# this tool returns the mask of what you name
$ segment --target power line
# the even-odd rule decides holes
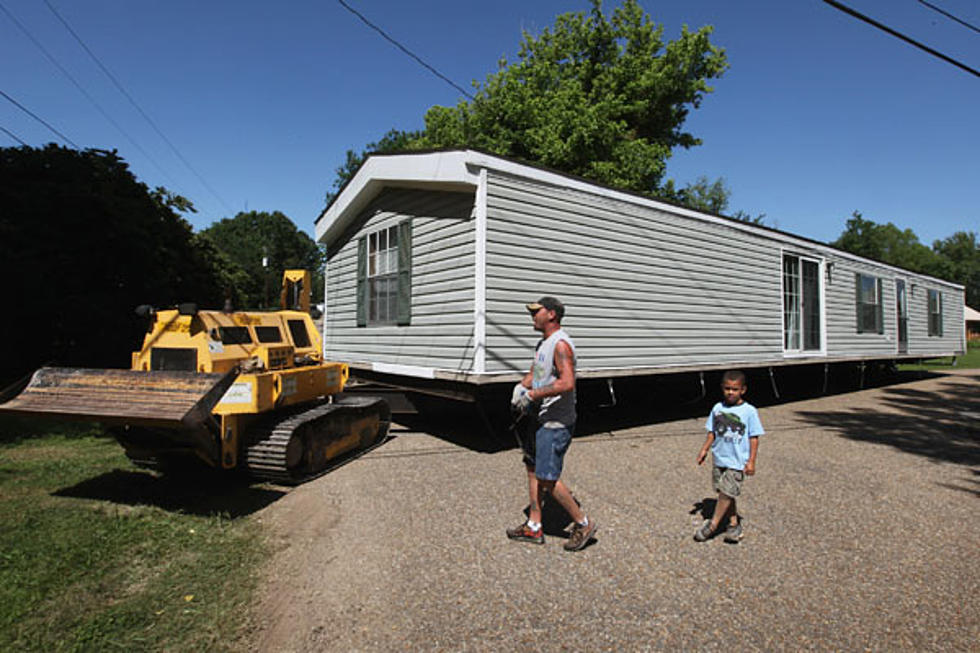
[[[228,205],[207,182],[193,167],[148,115],[125,89],[67,22],[51,4],[49,0],[43,0],[49,9],[116,87],[127,99],[160,137],[170,148],[178,158],[194,175],[200,182],[222,205],[230,213],[234,212]]]
[[[173,184],[177,183],[117,122],[110,116],[86,90],[28,30],[24,25],[20,23],[12,13],[0,1],[0,9],[44,55],[82,94],[100,113],[103,117],[119,131],[152,165]]]
[[[3,97],[46,127],[64,141],[77,149],[82,149],[69,138],[38,116],[18,102],[6,93],[0,90],[0,93]]]
[[[924,0],[917,0],[922,4],[935,11],[960,24],[976,32],[980,33],[980,29],[973,25],[944,10],[943,9]]]
[[[914,40],[909,37],[870,18],[834,0],[822,0],[826,3],[841,11],[867,23],[892,35],[945,61],[974,75],[980,78],[980,72],[950,57]]]
[[[0,131],[2,131],[14,140],[15,140],[24,146],[28,146],[28,144],[13,133],[4,127],[0,126]]]
[[[436,76],[450,85],[462,94],[471,100],[475,100],[475,97],[423,60],[366,18],[366,17],[350,6],[343,0],[338,0],[338,3],[383,37]]]

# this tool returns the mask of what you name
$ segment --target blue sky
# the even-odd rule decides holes
[[[347,149],[359,150],[391,128],[418,130],[430,105],[456,105],[460,92],[417,64],[335,1],[239,2],[88,0],[0,0],[0,90],[82,147],[118,149],[140,179],[152,187],[160,184],[191,199],[200,212],[186,216],[198,230],[242,210],[281,210],[309,234]],[[730,212],[765,213],[768,225],[824,242],[837,238],[854,209],[869,219],[912,229],[926,245],[960,230],[980,231],[980,79],[816,0],[733,2],[729,0],[641,1],[669,40],[678,37],[682,26],[715,25],[713,43],[725,48],[732,66],[685,124],[705,144],[673,155],[667,173],[682,186],[700,176],[724,177],[732,192]],[[346,0],[352,6],[462,88],[486,78],[502,56],[514,61],[523,30],[536,34],[562,12],[589,10],[586,1]],[[980,69],[980,34],[941,15],[916,0],[842,0],[847,5],[975,69]],[[61,139],[0,95],[0,126],[33,147]],[[165,141],[97,66],[48,7],[49,2],[166,137]],[[974,0],[930,0],[933,4],[980,28],[980,5]],[[38,41],[100,107],[100,112],[33,42]],[[0,146],[17,146],[19,142],[0,129]],[[619,3],[606,1],[607,13]]]

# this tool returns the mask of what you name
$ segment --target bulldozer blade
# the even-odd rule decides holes
[[[185,371],[144,371],[99,369],[43,367],[38,369],[20,394],[0,406],[0,412],[32,417],[46,417],[100,422],[104,424],[172,428],[196,428],[207,422],[213,409],[238,375],[234,370],[225,374],[210,374]]]

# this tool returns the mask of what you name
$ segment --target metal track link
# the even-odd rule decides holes
[[[249,431],[248,440],[251,444],[246,447],[245,456],[246,465],[250,474],[257,479],[282,484],[296,484],[315,478],[379,445],[384,439],[390,425],[390,414],[384,402],[368,397],[345,397],[341,400],[322,405],[283,417],[257,424]],[[290,469],[287,462],[287,453],[290,442],[301,429],[306,429],[315,438],[319,430],[329,426],[342,413],[360,413],[367,415],[375,410],[379,412],[379,426],[377,435],[371,446],[340,457],[321,469]]]

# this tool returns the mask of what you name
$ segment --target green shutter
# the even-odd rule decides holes
[[[368,301],[367,294],[368,290],[367,275],[367,236],[359,238],[357,246],[357,270],[356,293],[356,326],[367,326],[367,309]]]
[[[398,276],[397,325],[409,325],[411,321],[412,277],[412,224],[410,219],[398,224]]]

